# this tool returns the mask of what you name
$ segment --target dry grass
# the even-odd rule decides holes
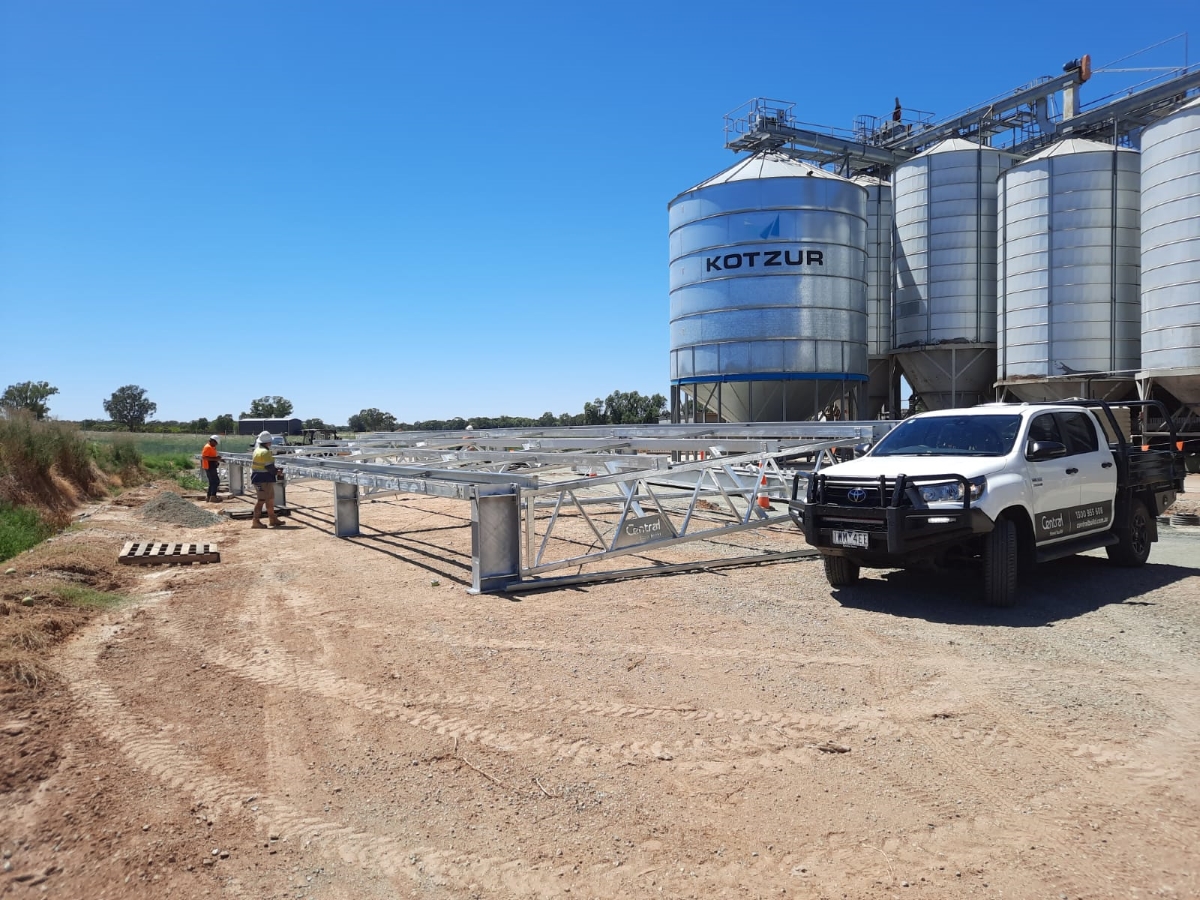
[[[34,690],[45,686],[51,675],[44,661],[54,648],[100,611],[121,604],[126,598],[121,592],[129,583],[130,575],[116,564],[116,555],[110,538],[94,537],[84,529],[69,532],[24,553],[3,565],[17,569],[12,575],[0,575],[0,692],[15,690]]]

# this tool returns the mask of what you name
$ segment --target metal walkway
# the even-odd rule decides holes
[[[334,532],[341,538],[360,534],[360,498],[395,493],[412,493],[468,501],[471,505],[472,593],[523,590],[648,573],[752,563],[801,555],[807,551],[745,553],[721,540],[736,533],[781,524],[791,528],[786,509],[777,512],[771,503],[789,499],[794,471],[817,469],[831,460],[833,450],[875,442],[893,426],[893,422],[820,422],[731,425],[605,426],[374,434],[355,440],[292,448],[276,457],[286,476],[276,503],[286,504],[286,484],[311,478],[334,483]],[[721,543],[702,554],[673,565],[646,559],[638,568],[597,569],[604,560],[705,541]],[[232,494],[244,494],[250,454],[224,454]]]

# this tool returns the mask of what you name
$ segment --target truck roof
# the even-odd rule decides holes
[[[1056,403],[988,403],[966,408],[935,410],[918,413],[923,417],[946,416],[961,416],[984,415],[1001,413],[1022,414],[1057,410],[1076,411],[1090,409],[1090,407],[1068,401]]]

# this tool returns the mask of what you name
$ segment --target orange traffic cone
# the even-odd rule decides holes
[[[770,509],[771,505],[770,499],[765,492],[767,483],[767,480],[764,474],[761,479],[760,485],[762,490],[758,498],[758,504],[761,508]]]

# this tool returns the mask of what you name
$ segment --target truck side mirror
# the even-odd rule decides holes
[[[1063,443],[1052,441],[1031,441],[1027,443],[1025,456],[1028,461],[1042,461],[1061,457],[1067,455],[1067,448]]]

